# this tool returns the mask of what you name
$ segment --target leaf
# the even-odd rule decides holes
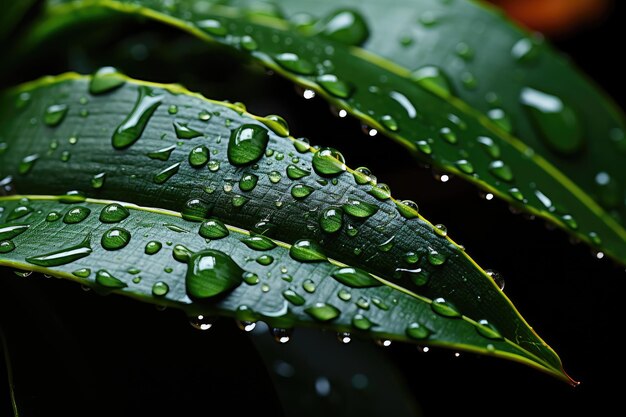
[[[271,326],[278,328],[316,324],[339,331],[360,331],[375,337],[445,346],[512,358],[563,378],[562,372],[551,364],[557,357],[545,350],[545,359],[537,356],[509,339],[504,339],[495,328],[460,315],[454,307],[441,301],[427,299],[382,278],[374,277],[378,282],[377,287],[349,287],[331,278],[336,270],[347,265],[335,260],[308,262],[298,261],[290,250],[294,247],[278,241],[273,249],[260,251],[250,248],[241,241],[249,236],[249,232],[227,225],[229,235],[208,241],[200,235],[203,224],[184,220],[180,214],[166,210],[123,204],[129,215],[114,227],[118,230],[129,230],[129,238],[121,249],[112,249],[105,244],[112,224],[101,222],[98,215],[114,202],[88,199],[80,203],[70,204],[59,202],[62,198],[46,196],[12,196],[0,198],[0,204],[8,214],[21,205],[27,205],[33,209],[26,220],[32,227],[11,241],[16,248],[1,255],[0,264],[22,270],[32,270],[79,282],[105,292],[114,291],[143,301],[184,309],[189,316],[196,317],[200,326],[210,327],[209,316],[226,315],[242,321],[265,320]],[[67,223],[60,219],[49,221],[49,213],[66,214],[78,208],[90,209],[90,215],[79,223]],[[146,247],[152,242],[159,242],[163,249],[153,254],[146,254]],[[78,258],[73,255],[77,246],[89,248],[88,256]],[[208,295],[197,289],[200,284],[210,285],[213,291]],[[40,259],[47,258],[48,262],[33,261],[35,257]],[[277,330],[278,337],[290,338]]]
[[[622,172],[617,168],[618,152],[605,152],[606,140],[586,154],[590,168],[581,171],[579,157],[549,157],[530,139],[531,148],[506,130],[505,119],[491,121],[479,111],[449,93],[445,73],[435,68],[407,68],[403,59],[396,63],[344,42],[357,43],[379,26],[362,27],[368,21],[349,11],[340,11],[318,22],[301,15],[292,22],[284,20],[278,7],[258,2],[234,2],[234,6],[190,0],[171,4],[154,0],[132,1],[115,0],[99,1],[58,0],[49,2],[47,14],[25,42],[24,50],[40,43],[50,35],[75,23],[113,14],[125,14],[151,19],[175,26],[201,39],[229,45],[251,56],[269,68],[324,97],[335,106],[351,113],[375,129],[371,134],[381,131],[409,148],[420,158],[439,168],[460,176],[518,207],[545,218],[621,262],[626,262],[626,231],[621,223],[598,204],[597,200],[610,201],[613,206],[623,209]],[[568,91],[567,100],[580,91],[571,85],[583,85],[587,93],[593,89],[577,75],[563,66],[546,47],[538,47],[552,64],[536,69],[534,79],[545,78],[541,85],[529,84],[522,92],[520,105],[517,93],[508,95],[508,87],[503,90],[508,102],[515,98],[517,108],[506,108],[511,117],[517,116],[522,105],[527,127],[534,120],[534,131],[560,137],[557,147],[568,153],[575,152],[580,141],[593,142],[584,138],[611,135],[619,148],[624,144],[622,116],[611,108],[601,119],[606,125],[587,124],[596,114],[579,119],[576,104],[586,100],[586,94],[572,103],[561,101],[556,91],[543,86],[567,72],[559,91]],[[497,18],[476,6],[457,1],[449,5],[437,4],[437,13],[409,4],[421,13],[407,31],[432,32],[433,43],[441,37],[438,31],[440,10],[464,20],[464,10],[490,22]],[[457,56],[448,66],[474,59],[476,63],[494,68],[495,59],[510,61],[510,52],[496,56],[477,54],[479,36],[475,37],[477,45],[459,42],[460,34],[449,35],[454,42]],[[463,68],[453,82],[480,93],[490,85]],[[497,22],[491,30],[522,34],[516,30]],[[373,51],[396,60],[396,53],[387,55],[387,48],[372,46]],[[307,11],[312,2],[298,2],[292,10]],[[447,25],[449,31],[467,27],[475,20],[469,19],[461,25]],[[376,16],[388,14],[389,7],[383,12],[366,5]],[[601,165],[590,160],[608,160],[611,165]],[[602,99],[596,92],[590,93],[596,101]],[[509,80],[503,75],[505,81],[497,81],[500,88]],[[594,189],[593,180],[600,183],[598,191]],[[524,134],[531,128],[520,128],[519,133]],[[434,7],[434,0],[422,3]],[[383,29],[391,25],[384,18]],[[379,149],[372,149],[372,155],[380,154]],[[406,30],[406,25],[397,25],[399,30]],[[608,105],[597,105],[597,109],[606,109]],[[514,126],[524,125],[515,118]],[[346,29],[341,22],[352,22]],[[491,39],[501,39],[499,35],[490,35]],[[378,38],[374,33],[371,44]]]
[[[0,41],[4,41],[11,33],[20,22],[22,18],[29,10],[35,2],[35,0],[21,0],[19,1],[10,1],[2,4],[2,12],[0,15]]]
[[[6,152],[0,156],[0,174],[19,194],[66,194],[61,197],[32,197],[30,203],[18,201],[20,197],[6,197],[1,221],[5,252],[1,258],[15,267],[49,272],[45,265],[68,279],[76,270],[91,269],[88,281],[149,301],[183,306],[191,314],[216,310],[209,301],[220,296],[220,289],[234,289],[232,295],[218,302],[217,309],[234,316],[243,304],[277,325],[318,321],[338,329],[348,329],[358,311],[370,321],[358,319],[355,328],[367,328],[369,322],[384,326],[371,328],[376,336],[408,339],[407,333],[424,337],[424,326],[447,322],[443,327],[427,327],[433,336],[423,342],[510,357],[566,379],[557,356],[529,327],[490,278],[439,228],[434,227],[417,213],[415,203],[393,200],[384,186],[376,184],[365,170],[349,170],[337,150],[311,148],[306,140],[289,137],[287,124],[278,116],[257,117],[246,112],[242,106],[211,101],[176,86],[141,82],[107,70],[91,78],[72,74],[46,78],[15,89],[0,98],[2,135],[8,139]],[[183,285],[188,263],[201,272],[206,260],[193,254],[206,246],[205,238],[211,240],[203,256],[222,262],[229,273],[214,274],[218,287],[208,285],[202,274],[191,274]],[[270,287],[265,297],[261,285],[241,284],[243,270],[254,273]],[[105,208],[107,199],[131,202],[156,209],[116,205]],[[412,326],[403,302],[425,322]],[[143,278],[139,284],[133,284],[127,269],[138,268]],[[198,164],[192,157],[206,147],[208,160]],[[154,289],[167,297],[153,297],[151,290],[159,279],[168,284]],[[271,315],[288,307],[291,313],[280,321]],[[281,292],[292,287],[291,306]],[[499,334],[506,338],[494,345],[490,338]],[[508,354],[499,350],[515,341]],[[491,324],[479,325],[482,335],[475,329],[481,319]],[[84,202],[81,193],[76,190],[96,199]],[[28,104],[16,106],[27,94]],[[187,247],[167,247],[167,241]],[[172,267],[171,278],[162,271]],[[235,226],[227,230],[219,221]],[[185,293],[191,290],[195,303]]]

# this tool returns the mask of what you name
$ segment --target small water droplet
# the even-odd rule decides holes
[[[106,175],[105,171],[97,174],[93,175],[90,181],[91,186],[95,189],[99,189],[102,188],[105,182]]]
[[[521,38],[515,43],[511,49],[511,54],[514,59],[518,62],[523,63],[529,63],[533,61],[537,58],[539,51],[539,42],[535,39],[525,38]]]
[[[439,235],[444,237],[447,236],[447,229],[445,225],[441,224],[436,224],[433,230]]]
[[[67,113],[69,108],[66,104],[56,104],[50,106],[46,108],[44,115],[44,123],[48,126],[53,127],[57,126],[62,122],[65,117]]]
[[[343,212],[341,208],[335,207],[329,207],[321,212],[319,223],[322,230],[327,233],[334,233],[340,230],[342,226],[343,222],[342,215],[343,217]]]
[[[99,270],[96,274],[96,283],[103,287],[110,289],[121,289],[127,287],[127,284],[115,277],[105,270]]]
[[[410,200],[404,200],[402,201],[394,201],[397,210],[405,219],[410,219],[418,217],[419,209],[418,204]]]
[[[340,289],[337,294],[338,297],[343,301],[347,301],[351,300],[352,296],[350,292],[344,289]]]
[[[88,207],[78,206],[71,209],[65,214],[63,218],[63,222],[67,224],[76,224],[81,222],[87,218],[90,215],[91,211]]]
[[[282,292],[283,297],[291,303],[297,306],[300,306],[305,304],[305,299],[292,289],[287,289]]]
[[[383,115],[380,119],[380,123],[386,128],[391,131],[394,132],[398,131],[399,127],[397,120],[392,116],[390,115]]]
[[[189,163],[192,167],[196,168],[200,168],[204,166],[208,163],[210,156],[209,150],[205,145],[200,145],[193,148],[190,152],[188,158]]]
[[[326,37],[343,44],[357,46],[363,44],[369,36],[369,29],[365,20],[360,14],[353,10],[347,9],[340,9],[333,12],[321,21],[321,26],[320,33]]]
[[[346,99],[350,97],[353,91],[352,85],[340,79],[334,74],[324,74],[316,78],[316,81],[322,88],[324,90],[333,96],[344,99]]]
[[[206,331],[213,327],[217,319],[216,318],[203,315],[200,315],[189,318],[189,324],[193,327],[198,330]]]
[[[195,22],[196,26],[205,32],[211,35],[221,37],[225,36],[227,33],[227,29],[219,20],[213,19],[206,19],[199,21]]]
[[[490,269],[488,269],[484,272],[493,280],[500,290],[503,290],[505,286],[505,282],[504,279],[501,274],[497,271]]]
[[[145,254],[149,255],[153,255],[157,253],[161,250],[162,246],[161,242],[155,241],[151,241],[146,244],[145,249]]]
[[[0,253],[3,254],[8,253],[12,251],[16,248],[15,244],[11,241],[7,240],[0,240]]]
[[[365,316],[361,314],[356,314],[352,319],[352,325],[356,328],[360,330],[369,330],[374,324]]]
[[[293,329],[281,328],[273,328],[270,330],[274,339],[277,343],[284,344],[288,343],[291,339],[293,333]]]
[[[431,304],[431,307],[434,312],[442,316],[454,318],[455,317],[461,317],[460,313],[455,306],[448,302],[443,298],[440,297],[433,300]]]
[[[411,322],[405,330],[406,335],[411,338],[417,340],[422,340],[428,338],[431,333],[429,329],[422,324],[418,322]]]
[[[163,95],[153,95],[153,93],[148,87],[142,86],[138,88],[139,94],[133,109],[115,131],[112,138],[112,144],[115,149],[122,149],[128,147],[135,143],[140,137],[146,127],[148,122],[157,108],[161,103],[163,99]]]
[[[331,304],[318,302],[312,306],[304,309],[305,312],[316,320],[322,322],[328,322],[333,320],[340,316],[340,310],[335,307]]]
[[[130,242],[131,238],[130,232],[125,229],[117,227],[115,227],[108,230],[102,235],[101,242],[102,247],[107,250],[111,251],[118,250],[123,248]]]
[[[176,147],[175,145],[171,145],[171,146],[160,149],[156,151],[152,152],[146,154],[149,158],[157,160],[166,161],[169,159],[172,152]]]
[[[424,66],[412,72],[411,76],[411,80],[425,88],[436,93],[441,96],[446,97],[450,96],[452,93],[451,85],[448,78],[441,68],[433,66]]]
[[[38,154],[32,154],[24,157],[20,162],[18,166],[18,173],[22,175],[24,175],[30,172],[37,161],[40,157]]]
[[[509,194],[512,197],[516,200],[519,201],[524,201],[524,196],[518,188],[514,187],[508,190]]]
[[[24,224],[17,224],[13,225],[5,224],[0,224],[0,240],[2,241],[6,240],[10,240],[20,235],[29,229],[30,225]]]
[[[61,217],[60,213],[54,211],[47,214],[46,219],[47,222],[54,222],[60,219]]]
[[[90,244],[90,238],[88,235],[80,244],[68,247],[44,254],[26,258],[26,261],[32,264],[44,267],[53,267],[67,264],[90,255],[92,251]]]
[[[152,294],[157,297],[162,297],[166,295],[169,291],[169,287],[168,284],[162,281],[158,281],[153,284],[152,289]]]
[[[253,235],[240,239],[244,244],[250,248],[259,251],[265,251],[273,249],[277,246],[271,239],[261,235]]]
[[[295,180],[303,178],[310,175],[312,173],[311,172],[298,167],[295,165],[291,164],[286,168],[286,172],[289,179]]]
[[[239,182],[239,188],[243,191],[247,192],[252,190],[256,187],[258,180],[258,176],[254,174],[248,173],[250,174],[244,174],[241,178]]]
[[[271,255],[260,255],[256,260],[256,262],[260,264],[260,265],[267,266],[273,263],[274,259]]]
[[[512,122],[510,118],[506,112],[502,109],[498,108],[495,108],[488,111],[487,114],[488,118],[495,124],[507,133],[511,133],[513,131],[513,127]]]
[[[363,201],[355,199],[350,199],[345,203],[343,205],[343,210],[349,215],[356,218],[368,218],[375,214],[378,210],[378,207],[373,204],[367,203]]]
[[[476,329],[478,333],[485,337],[489,339],[502,339],[502,335],[497,329],[497,328],[486,320],[482,319],[476,323]]]
[[[489,170],[492,175],[496,178],[507,182],[511,182],[514,178],[513,172],[510,167],[500,160],[494,160],[489,165]]]
[[[427,257],[430,264],[434,266],[439,266],[446,262],[446,256],[443,254],[432,248],[429,248],[428,256]]]
[[[113,67],[102,67],[93,76],[90,81],[89,88],[89,92],[94,95],[103,94],[111,91],[122,86],[126,82],[123,76]]]
[[[426,141],[418,141],[417,140],[416,145],[419,151],[426,155],[431,155],[432,153],[432,148],[428,142]]]
[[[91,269],[87,268],[80,268],[80,269],[73,271],[72,274],[77,277],[82,278],[84,279],[89,277],[91,274]]]
[[[286,53],[281,53],[274,56],[275,61],[283,68],[291,72],[298,74],[307,75],[312,75],[315,71],[315,66],[309,61],[305,59],[294,53],[288,52],[284,52]]]
[[[178,172],[181,164],[179,163],[175,163],[164,169],[154,175],[153,180],[156,184],[163,184]]]
[[[327,258],[323,253],[321,247],[316,243],[310,240],[303,239],[295,242],[291,247],[289,251],[290,256],[294,259],[301,262],[319,262],[327,260]]]
[[[304,199],[310,195],[315,189],[312,187],[305,184],[295,184],[291,189],[291,193],[292,197],[299,200]]]

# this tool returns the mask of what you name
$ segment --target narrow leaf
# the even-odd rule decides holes
[[[0,98],[0,103],[7,111],[0,116],[4,136],[10,139],[6,153],[0,156],[0,175],[11,177],[17,192],[46,195],[68,193],[60,199],[72,205],[58,205],[39,212],[36,204],[10,198],[11,204],[3,209],[0,230],[10,230],[11,224],[31,226],[9,240],[15,247],[6,256],[43,257],[80,243],[90,231],[92,254],[72,262],[72,271],[82,278],[95,274],[101,286],[113,289],[128,285],[128,292],[133,290],[123,272],[128,268],[146,269],[143,264],[129,265],[137,257],[152,265],[156,256],[174,256],[179,268],[158,263],[155,267],[169,269],[177,278],[176,287],[191,289],[191,298],[199,303],[216,301],[224,295],[219,288],[238,290],[265,278],[258,271],[278,269],[282,262],[295,262],[279,278],[286,283],[300,275],[302,287],[281,288],[283,298],[295,306],[302,306],[307,316],[333,321],[341,304],[334,298],[309,300],[306,295],[315,293],[321,281],[313,281],[315,268],[323,268],[324,282],[347,285],[370,294],[356,297],[346,288],[333,286],[333,295],[346,302],[352,300],[361,310],[350,319],[355,329],[368,330],[376,321],[365,313],[393,310],[393,297],[384,297],[376,291],[396,291],[427,302],[431,317],[464,316],[477,323],[484,319],[504,337],[512,340],[551,370],[561,370],[560,361],[523,320],[490,277],[471,260],[446,234],[418,215],[416,203],[389,199],[381,200],[370,194],[376,183],[362,171],[350,170],[338,150],[313,148],[304,140],[284,135],[287,126],[275,127],[276,116],[264,118],[249,114],[240,106],[212,101],[178,87],[147,83],[116,75],[124,84],[105,94],[89,95],[89,87],[97,78],[69,74],[24,85]],[[121,149],[115,147],[112,137],[145,96],[144,89],[161,98],[161,105],[153,111],[139,138]],[[72,238],[42,239],[55,247],[20,252],[20,241],[35,245],[28,237],[39,219],[45,219],[39,227],[58,225],[63,230],[83,230]],[[80,195],[101,199],[111,199],[180,212],[184,222],[172,213],[158,212],[160,220],[133,221],[132,208],[113,203],[98,209]],[[267,144],[265,149],[256,150],[248,165],[231,164],[231,137],[242,134],[240,142],[258,140]],[[49,103],[59,97],[69,110],[63,121],[52,128],[40,119]],[[211,159],[201,168],[190,163],[187,155],[199,146],[207,146]],[[190,139],[178,139],[174,121],[202,133]],[[41,155],[25,174],[18,172],[23,156],[35,153]],[[107,264],[86,265],[99,257],[98,243],[108,254],[106,260],[118,269],[109,270]],[[291,194],[295,183],[308,186],[314,191],[302,199]],[[168,160],[150,158],[150,152],[175,145]],[[237,252],[219,246],[198,246],[197,242],[236,242]],[[26,91],[31,98],[28,107],[16,109],[11,103]],[[311,174],[294,181],[287,175],[291,164]],[[154,176],[173,164],[179,168],[163,181]],[[408,332],[422,337],[433,329],[418,324]],[[229,274],[206,272],[205,265],[222,264]],[[241,187],[242,179],[254,176],[258,179],[253,187]],[[104,182],[93,187],[92,176],[106,174]],[[71,159],[58,158],[63,149],[73,154]],[[188,264],[195,265],[198,274],[187,275]],[[150,280],[164,276],[162,271],[153,271]],[[463,336],[450,346],[463,348]],[[345,206],[360,208],[353,213],[343,212]],[[246,253],[249,261],[243,262],[237,253]],[[222,222],[250,232],[225,227]],[[154,291],[165,294],[162,284]],[[20,265],[37,271],[42,267]],[[268,129],[264,123],[275,128],[278,133]],[[170,291],[175,283],[166,282]]]

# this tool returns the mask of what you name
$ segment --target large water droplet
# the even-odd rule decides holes
[[[207,218],[209,214],[210,209],[208,204],[204,201],[199,199],[194,198],[187,201],[185,204],[181,213],[182,218],[188,221],[195,222],[200,222]]]
[[[150,152],[146,154],[149,158],[157,160],[166,161],[169,159],[171,154],[174,149],[176,149],[176,145],[171,145],[171,146],[163,148],[153,152]]]
[[[196,168],[200,168],[204,166],[208,163],[210,157],[209,150],[206,146],[200,145],[193,148],[190,152],[188,158],[189,163],[192,167]]]
[[[319,262],[327,260],[327,258],[323,253],[321,247],[316,243],[310,240],[303,239],[295,242],[291,247],[289,253],[292,258],[298,261],[303,262]]]
[[[295,180],[303,178],[310,175],[311,171],[305,170],[293,164],[291,164],[286,168],[286,172],[289,179]]]
[[[8,224],[2,224],[0,227],[0,241],[10,240],[20,235],[26,231],[31,226],[26,224],[16,224],[12,225]]]
[[[292,187],[291,192],[292,197],[299,200],[304,199],[310,195],[315,189],[312,187],[305,184],[297,184]]]
[[[162,245],[160,242],[156,241],[151,241],[146,244],[145,249],[145,254],[149,255],[153,255],[157,253],[162,249]]]
[[[424,66],[414,71],[411,75],[411,79],[420,85],[444,97],[450,96],[452,92],[451,85],[443,70],[434,66]]]
[[[44,267],[51,267],[64,265],[85,257],[91,254],[92,250],[90,243],[90,238],[88,235],[80,244],[61,249],[48,253],[34,256],[26,258],[26,261],[32,264]]]
[[[239,182],[239,188],[243,191],[247,192],[252,190],[256,187],[258,180],[258,175],[249,173],[242,176]]]
[[[209,219],[203,223],[200,227],[198,232],[200,236],[206,239],[221,239],[229,235],[229,232],[226,226],[220,221],[216,219]]]
[[[321,176],[335,176],[343,172],[347,169],[343,155],[338,151],[332,148],[323,148],[314,153],[312,164],[316,173]]]
[[[153,181],[157,184],[163,184],[178,172],[181,164],[179,163],[175,163],[162,170],[153,176]]]
[[[123,76],[113,67],[102,67],[93,76],[89,85],[89,92],[94,95],[107,93],[122,86],[126,82]]]
[[[410,200],[404,200],[402,201],[395,201],[396,208],[403,217],[407,219],[417,218],[419,215],[419,209],[418,205],[414,202]]]
[[[241,284],[244,271],[232,258],[223,252],[210,249],[206,249],[192,255],[188,263],[188,267],[185,282],[187,294],[194,299],[208,299],[225,293],[231,291]]]
[[[259,119],[262,122],[276,134],[282,137],[287,137],[290,132],[288,124],[285,119],[278,115],[269,115]]]
[[[378,211],[378,207],[373,204],[367,203],[363,201],[355,199],[350,199],[342,206],[345,212],[349,215],[356,218],[367,218],[373,215]]]
[[[433,311],[442,316],[454,318],[455,317],[461,317],[460,313],[455,306],[448,302],[443,298],[439,297],[432,301],[431,307]]]
[[[138,90],[139,94],[134,107],[129,114],[119,126],[114,133],[112,139],[112,145],[117,149],[122,149],[130,146],[138,140],[143,132],[147,124],[154,112],[161,103],[163,99],[163,95],[153,95],[153,93],[148,87],[140,86]]]
[[[127,284],[115,277],[105,270],[99,270],[96,274],[96,283],[106,288],[111,289],[119,289],[127,287]]]
[[[263,155],[269,141],[268,131],[262,126],[250,124],[244,124],[231,132],[228,148],[228,158],[231,164],[238,166],[246,166],[258,161]]]
[[[152,289],[152,294],[157,297],[162,297],[166,295],[169,291],[169,287],[168,284],[162,281],[158,281],[153,284]]]
[[[106,206],[102,209],[100,213],[99,220],[104,223],[117,223],[127,218],[130,214],[129,210],[117,203],[113,203]]]
[[[63,222],[67,224],[76,224],[81,222],[87,218],[90,215],[91,211],[88,207],[78,206],[71,209],[65,214],[63,218]]]
[[[353,91],[352,85],[347,82],[340,79],[334,74],[324,74],[316,78],[317,83],[327,92],[336,97],[340,98],[345,99],[350,97]]]
[[[521,93],[520,100],[529,113],[532,121],[540,136],[548,147],[555,151],[565,154],[573,154],[581,150],[585,143],[585,139],[579,119],[573,108],[568,105],[559,98],[555,96],[530,88],[524,88]]]
[[[431,333],[429,329],[422,324],[417,322],[413,322],[409,324],[405,330],[407,336],[413,339],[419,340],[426,339]]]
[[[46,108],[44,115],[44,123],[48,126],[53,127],[57,126],[62,122],[66,115],[68,111],[68,106],[65,104],[56,104],[50,106]]]
[[[11,241],[7,240],[0,240],[0,253],[3,254],[8,253],[12,251],[16,248],[15,244]]]
[[[360,269],[352,267],[343,267],[335,270],[331,275],[338,281],[345,285],[355,288],[364,288],[381,286],[382,284],[368,273]]]
[[[326,322],[331,321],[337,318],[340,314],[340,310],[330,304],[318,302],[312,306],[305,309],[304,311],[316,320],[322,322]]]
[[[312,75],[315,71],[315,66],[309,61],[305,59],[294,53],[287,52],[281,53],[274,56],[275,60],[280,66],[289,71],[299,74],[306,75]]]
[[[319,222],[322,230],[327,233],[334,233],[340,230],[342,226],[343,221],[342,217],[343,213],[342,209],[337,207],[330,207],[325,209],[321,213]]]
[[[320,33],[333,40],[344,44],[357,46],[363,44],[369,36],[369,31],[368,26],[364,18],[356,11],[349,9],[339,9],[330,14],[321,21],[321,28]]]
[[[361,314],[356,314],[352,319],[352,325],[356,328],[360,330],[369,330],[374,324],[365,316]]]
[[[117,227],[115,227],[108,230],[102,235],[101,242],[102,247],[107,250],[111,251],[118,250],[123,248],[130,242],[131,238],[130,232],[125,229]]]
[[[266,266],[273,264],[274,258],[270,255],[260,255],[255,261],[261,265]]]

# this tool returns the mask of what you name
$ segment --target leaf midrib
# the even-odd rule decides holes
[[[83,7],[100,7],[120,12],[130,11],[179,28],[205,41],[220,43],[215,38],[180,19],[137,4],[127,4],[112,0],[80,0],[48,7],[47,12],[50,16],[61,15]],[[626,242],[626,228],[616,221],[583,190],[547,160],[535,153],[530,158],[539,167],[556,180],[621,238]],[[439,92],[421,85],[416,86],[435,95],[461,111],[475,118],[484,127],[522,153],[530,148],[523,141],[503,130],[460,98],[452,96],[444,96]],[[404,78],[408,81],[411,71],[404,67],[359,47],[349,45],[346,49],[354,56]],[[341,104],[346,102],[331,96],[316,84],[302,77],[289,73],[270,60],[261,60],[263,64],[280,73],[291,81],[305,85],[324,97],[333,104]],[[389,131],[379,122],[368,115],[354,108],[344,109],[363,120],[396,141],[416,151],[415,146],[400,135]],[[284,19],[268,16],[245,15],[251,22],[285,32],[290,27]],[[486,183],[466,175],[454,168],[448,166],[448,170],[454,171],[474,184],[488,188],[490,192],[511,203],[520,204],[509,196]],[[223,5],[212,4],[211,13],[228,17],[241,17],[242,13],[239,9]],[[538,216],[554,221],[554,217],[545,211],[526,205],[525,209]],[[610,256],[619,259],[609,248],[604,250]],[[576,235],[589,243],[590,237],[580,234]],[[559,228],[567,230],[561,222],[554,222]],[[254,51],[253,55],[267,55],[262,52]]]
[[[156,207],[149,207],[141,206],[131,203],[109,200],[86,198],[84,202],[105,206],[114,203],[120,204],[129,209],[178,218],[182,218],[181,213]],[[511,340],[503,337],[504,341],[511,346],[524,352],[528,357],[509,354],[511,359],[519,361],[522,357],[529,365],[534,363],[528,358],[532,358],[537,362],[534,366],[541,364],[545,367],[544,371],[547,370],[561,377],[559,370],[553,367],[546,361],[517,344]],[[409,290],[372,273],[368,272],[371,276],[382,284],[388,287],[405,294],[419,301],[432,305],[432,300]],[[10,196],[0,197],[0,202],[5,201],[18,201],[25,198],[34,201],[60,201],[64,196],[42,195],[14,195]],[[224,224],[229,231],[245,236],[250,236],[250,231],[228,224]],[[25,263],[19,263],[29,270],[45,273],[53,270],[43,267],[38,267]],[[349,265],[330,257],[326,260],[331,264],[340,268],[349,266]],[[54,273],[72,281],[81,282],[75,277],[70,274],[55,270]],[[283,241],[272,238],[272,240],[276,245],[288,250],[293,246]],[[465,315],[461,315],[460,319],[469,323],[474,326],[478,325],[477,321]],[[133,293],[124,293],[140,300],[151,298],[137,295]],[[479,352],[479,349],[468,345],[460,345],[465,349]],[[442,346],[450,347],[450,344],[445,345],[441,343]],[[5,263],[1,258],[0,265]],[[19,264],[16,262],[11,262],[12,265]],[[436,342],[431,345],[440,345]],[[542,343],[544,341],[537,336]],[[506,355],[506,352],[498,352]]]

